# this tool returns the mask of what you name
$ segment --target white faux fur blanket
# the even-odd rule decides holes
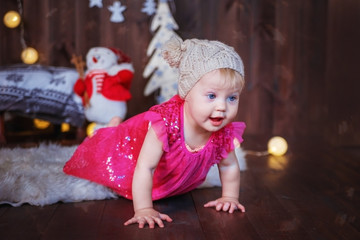
[[[64,174],[62,170],[65,163],[72,155],[77,146],[68,147],[55,144],[40,144],[37,148],[4,148],[0,149],[0,204],[10,204],[13,206],[19,206],[25,203],[42,206],[55,203],[60,201],[65,202],[76,202],[86,200],[97,200],[119,197],[109,189],[103,186],[89,181]],[[205,182],[199,187],[207,187],[220,186],[220,182],[217,167],[212,167]],[[237,153],[241,169],[245,171],[246,167],[244,156],[244,152],[238,148]]]

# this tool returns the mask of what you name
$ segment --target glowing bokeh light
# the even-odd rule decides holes
[[[95,130],[96,124],[97,123],[93,122],[88,125],[86,130],[87,136],[91,137],[93,134]]]
[[[70,124],[66,123],[62,123],[61,126],[61,132],[69,132],[70,130]]]
[[[8,11],[4,16],[3,21],[6,27],[11,28],[15,28],[20,24],[21,20],[21,18],[18,12],[14,11]]]
[[[270,139],[268,143],[268,152],[273,155],[276,156],[280,156],[284,155],[287,151],[288,147],[287,141],[283,138],[279,136],[275,136]]]
[[[34,119],[33,122],[35,127],[39,129],[45,129],[49,127],[50,126],[50,122],[44,120],[38,119]]]
[[[37,62],[39,56],[37,50],[31,47],[27,47],[22,51],[21,56],[22,61],[26,64],[35,64],[33,63]]]

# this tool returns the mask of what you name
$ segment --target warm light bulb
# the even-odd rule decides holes
[[[70,124],[66,123],[62,123],[61,126],[61,132],[69,132],[70,130]]]
[[[6,26],[10,28],[15,28],[20,24],[21,18],[18,12],[14,11],[8,11],[4,16],[3,21],[5,25]]]
[[[273,155],[276,156],[280,156],[284,155],[287,151],[288,147],[288,145],[285,139],[281,137],[277,136],[275,136],[270,139],[268,143],[268,152]]]
[[[38,59],[38,53],[35,49],[31,47],[27,47],[22,51],[21,56],[22,61],[27,64],[31,64],[35,63]]]
[[[86,130],[87,136],[91,137],[93,134],[95,130],[96,124],[97,123],[93,122],[88,125]]]
[[[50,122],[44,120],[38,119],[34,119],[33,122],[36,128],[41,129],[45,129],[49,127],[50,123]]]

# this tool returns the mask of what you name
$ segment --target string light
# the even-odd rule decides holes
[[[11,28],[15,28],[20,25],[21,19],[20,14],[18,12],[14,11],[8,11],[4,16],[3,21],[6,27]]]
[[[38,59],[38,53],[35,48],[30,47],[26,47],[22,52],[21,54],[21,58],[24,63],[29,64],[34,64]]]
[[[286,153],[288,149],[288,145],[286,140],[282,137],[278,136],[274,136],[268,141],[267,148],[268,146],[267,151],[257,151],[247,150],[245,151],[247,155],[248,154],[258,156],[266,156],[270,154],[270,155],[277,156],[282,156]]]
[[[93,134],[95,130],[96,123],[94,122],[93,122],[88,125],[86,130],[87,136],[91,137]]]
[[[24,25],[22,20],[20,26],[21,33],[21,37],[20,41],[22,46],[23,52],[22,50],[21,57],[22,61],[26,64],[33,64],[37,62],[39,56],[37,50],[31,47],[28,47],[24,39]],[[19,12],[22,17],[23,14],[23,10],[21,2],[21,0],[17,0],[18,4]]]
[[[62,123],[61,126],[61,132],[65,133],[63,132],[69,132],[70,130],[70,124],[66,123]]]
[[[14,28],[20,25],[20,41],[22,48],[21,57],[22,61],[26,64],[33,64],[37,62],[39,57],[39,55],[36,49],[31,47],[28,47],[25,41],[24,36],[24,24],[22,20],[21,19],[23,15],[23,9],[22,5],[21,0],[17,0],[18,6],[18,12],[14,11],[10,11],[5,14],[3,20],[5,25],[10,28]]]
[[[50,126],[50,122],[44,120],[38,119],[34,119],[33,122],[35,127],[39,129],[45,129],[49,127]]]
[[[276,137],[271,138],[268,143],[268,152],[273,155],[276,156],[280,156],[284,155],[287,151],[288,147],[288,145],[285,139],[279,136],[274,136]]]

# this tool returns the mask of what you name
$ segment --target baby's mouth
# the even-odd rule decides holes
[[[221,125],[224,119],[223,117],[210,117],[210,120],[214,126],[218,126]]]

